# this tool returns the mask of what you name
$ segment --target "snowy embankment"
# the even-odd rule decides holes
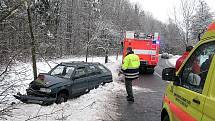
[[[108,58],[110,63],[104,64],[104,57],[99,57],[89,58],[88,61],[93,62],[98,62],[102,63],[111,70],[113,74],[113,78],[114,82],[101,86],[97,89],[92,90],[87,94],[81,96],[77,98],[69,100],[65,103],[58,105],[54,104],[49,106],[42,106],[35,104],[24,104],[16,100],[17,105],[10,114],[12,116],[6,116],[7,120],[23,121],[26,120],[39,120],[41,121],[46,120],[50,121],[55,120],[81,121],[86,121],[99,120],[110,119],[110,115],[113,120],[117,119],[116,107],[115,98],[113,93],[125,92],[123,84],[117,83],[118,76],[117,71],[121,64],[120,65],[121,60],[116,60],[116,56],[112,56]],[[33,80],[31,65],[30,63],[24,63],[18,62],[18,64],[13,70],[18,73],[9,74],[7,80],[14,80],[18,79],[21,80],[16,88],[11,93],[8,97],[9,101],[15,101],[12,95],[18,92],[25,93],[25,89],[27,88],[29,83]],[[67,58],[49,61],[50,62],[37,62],[38,73],[46,73],[57,64],[61,62],[78,61],[83,61],[86,59],[83,57],[67,57]],[[0,105],[1,109],[5,105]],[[106,112],[108,109],[108,113]]]
[[[169,63],[171,67],[175,67],[176,63],[176,61],[182,56],[178,55],[176,55],[172,56],[169,60],[168,58],[168,63]]]
[[[99,57],[89,58],[88,61],[93,62],[99,62],[103,64],[107,67],[112,71],[113,78],[113,82],[100,87],[97,89],[92,90],[87,94],[81,96],[77,98],[71,99],[66,102],[59,105],[54,104],[49,106],[42,106],[35,104],[24,104],[16,100],[16,104],[12,107],[16,107],[9,114],[11,115],[6,117],[8,121],[9,120],[22,121],[26,120],[30,120],[37,121],[35,120],[46,121],[60,120],[75,121],[86,121],[109,120],[117,120],[120,115],[117,111],[118,108],[116,99],[121,95],[126,96],[126,93],[124,85],[125,84],[120,81],[122,77],[118,77],[118,71],[120,67],[121,63],[121,56],[118,61],[115,56],[109,57],[109,63],[104,64],[104,57]],[[28,84],[33,80],[31,64],[29,63],[24,63],[18,62],[14,69],[16,73],[9,74],[7,80],[19,80],[17,83],[18,86],[12,91],[8,94],[10,98],[8,102],[8,105],[13,101],[15,100],[12,95],[18,92],[25,93],[25,89],[28,88]],[[48,62],[37,62],[38,73],[46,73],[58,63],[62,62],[77,61],[83,61],[86,59],[83,57],[67,57],[67,58],[49,61]],[[154,92],[152,89],[134,87],[134,92]],[[5,105],[0,105],[0,109],[4,108]]]

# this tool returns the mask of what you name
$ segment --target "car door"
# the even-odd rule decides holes
[[[101,71],[101,74],[99,75],[100,77],[100,81],[99,79],[100,83],[104,82],[108,82],[112,81],[112,75],[110,71],[104,66],[100,64],[99,63],[98,67]]]
[[[206,82],[208,78],[207,77],[209,70],[210,72],[209,68],[211,63],[211,57],[213,56],[215,49],[215,43],[213,42],[209,42],[211,43],[206,43],[199,46],[192,54],[184,65],[182,69],[179,73],[178,75],[180,82],[181,83],[177,85],[179,86],[174,86],[173,90],[174,94],[174,102],[176,105],[176,107],[172,108],[174,121],[199,121],[201,120],[203,115],[202,113],[208,90],[208,86],[205,86],[205,82]]]
[[[88,81],[87,77],[88,79],[87,74],[86,67],[82,66],[84,67],[80,67],[76,68],[75,73],[73,78],[72,93],[72,94],[76,94],[84,92],[88,89],[88,84],[87,79]]]
[[[90,65],[87,67],[88,79],[88,83],[89,89],[92,89],[101,83],[99,81],[100,79],[99,75],[101,74],[100,70],[97,70],[99,69],[94,66],[94,65]]]
[[[203,116],[202,121],[215,121],[215,114],[214,116],[215,110],[215,77],[214,79],[215,75],[214,76],[215,72],[215,56],[213,56],[213,59],[210,65],[210,71],[208,73],[207,82],[206,80],[205,86],[208,86],[209,88],[208,95],[207,95],[203,111],[204,116],[203,114]]]
[[[52,70],[48,73],[52,76],[53,79],[50,79],[53,80],[55,79],[56,80],[55,82],[53,81],[47,82],[50,83],[54,83],[56,84],[61,83],[61,87],[60,88],[64,89],[66,88],[69,92],[70,95],[71,93],[73,81],[71,80],[71,76],[73,75],[75,68],[71,66],[59,65],[57,66]]]
[[[74,73],[75,68],[71,66],[66,66],[66,69],[65,67],[63,72],[65,73],[62,74],[62,78],[66,79],[67,80],[65,84],[64,85],[69,92],[69,96],[73,95],[72,94],[73,81],[72,76]]]
[[[210,77],[210,83],[208,85],[210,86],[208,94],[206,98],[205,105],[203,111],[203,115],[204,113],[202,120],[203,121],[215,121],[215,114],[214,116],[215,110],[215,80],[214,75],[215,77],[214,73],[215,75],[215,58],[214,56],[213,66],[211,65],[212,67],[209,68],[213,68],[213,72],[212,70],[210,74],[211,79]]]

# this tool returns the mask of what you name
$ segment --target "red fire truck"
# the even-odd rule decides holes
[[[126,51],[127,47],[132,47],[133,50],[135,54],[137,54],[139,57],[141,62],[140,69],[140,73],[147,73],[152,74],[154,73],[154,69],[158,62],[159,54],[160,42],[160,38],[158,34],[159,33],[150,34],[140,33],[132,31],[126,31],[124,40],[122,44],[123,44],[123,59],[126,55]]]

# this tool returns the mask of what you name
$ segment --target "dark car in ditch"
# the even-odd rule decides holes
[[[31,82],[28,89],[26,89],[27,95],[23,95],[19,93],[16,93],[18,94],[13,96],[23,102],[28,103],[50,104],[54,103],[54,102],[58,104],[67,101],[67,99],[82,95],[88,92],[92,89],[96,88],[100,85],[104,85],[106,83],[112,82],[112,74],[110,70],[103,65],[99,63],[74,62],[63,62],[54,67],[50,72],[46,73],[41,73],[39,74],[37,79]]]

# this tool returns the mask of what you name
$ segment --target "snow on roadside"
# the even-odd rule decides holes
[[[175,67],[176,63],[176,61],[182,56],[178,55],[174,55],[172,58],[168,59],[168,63],[169,62],[171,66]]]
[[[12,117],[7,117],[7,120],[12,120],[21,121],[30,119],[33,120],[55,120],[82,121],[86,121],[99,120],[110,119],[110,116],[113,120],[117,120],[117,115],[120,115],[116,111],[117,107],[116,100],[115,102],[116,97],[115,97],[117,93],[125,92],[124,85],[120,84],[121,83],[116,82],[118,76],[117,73],[121,60],[117,61],[115,56],[109,56],[109,63],[104,64],[104,57],[89,58],[89,62],[98,62],[102,63],[111,70],[113,74],[113,78],[114,82],[104,85],[106,86],[101,86],[97,89],[92,90],[87,94],[81,96],[77,98],[69,100],[65,103],[58,105],[54,104],[50,106],[42,106],[35,104],[25,104],[21,103],[17,105],[15,110],[12,111]],[[49,61],[49,65],[44,62],[37,62],[38,73],[45,73],[49,71],[50,67],[53,68],[56,64],[61,62],[78,61],[84,61],[85,59],[84,57],[80,58],[76,57],[69,57],[67,58]],[[23,69],[27,69],[27,72],[25,74],[29,78],[22,82],[22,86],[18,87],[16,91],[21,91],[21,93],[25,93],[25,89],[27,88],[29,83],[33,80],[32,73],[31,64],[27,62],[27,64],[19,62],[17,66],[16,66],[14,70],[21,71],[23,67]],[[16,79],[18,75],[11,74],[9,79]],[[108,109],[108,112],[111,114],[106,114]]]
[[[116,99],[117,99],[118,95],[126,95],[124,83],[120,82],[119,79],[124,77],[118,77],[118,71],[120,67],[121,63],[120,56],[118,61],[114,55],[108,58],[110,63],[104,64],[104,57],[89,58],[89,61],[94,62],[99,62],[103,64],[112,71],[113,78],[113,82],[100,87],[97,89],[92,90],[87,94],[83,95],[77,98],[71,99],[64,103],[59,105],[54,104],[49,106],[42,106],[35,104],[25,104],[21,103],[16,105],[15,109],[11,112],[12,117],[7,116],[7,120],[11,120],[20,121],[26,120],[37,121],[37,120],[44,121],[62,120],[71,121],[85,121],[108,120],[117,120],[120,115],[117,111],[118,107]],[[50,69],[49,65],[50,65],[52,69],[57,63],[63,62],[74,61],[84,61],[85,59],[84,57],[80,58],[74,57],[69,57],[67,58],[49,61],[49,64],[42,62],[37,62],[38,72],[41,73],[47,73]],[[32,74],[31,63],[24,64],[26,63],[19,63],[19,65],[15,68],[18,72],[23,66],[27,71],[24,76],[28,76],[27,80],[22,81],[23,86],[17,88],[17,92],[20,91],[24,94],[26,87],[27,89],[29,82],[33,80]],[[153,90],[145,88],[134,87],[134,92],[154,92]],[[18,75],[11,75],[11,78],[16,79]]]
[[[68,100],[67,102],[59,105],[54,104],[50,106],[42,106],[34,104],[22,104],[17,106],[18,109],[14,110],[13,111],[13,117],[8,117],[8,120],[12,120],[21,121],[29,119],[44,121],[46,120],[50,121],[57,120],[80,121],[84,121],[103,120],[110,119],[110,115],[113,120],[117,120],[117,119],[119,115],[116,111],[118,107],[113,93],[117,93],[118,92],[125,87],[115,82],[112,83],[104,85],[106,86],[101,86],[97,89],[91,90],[90,93],[80,96],[80,97]],[[35,118],[34,119],[35,116],[40,116]]]

